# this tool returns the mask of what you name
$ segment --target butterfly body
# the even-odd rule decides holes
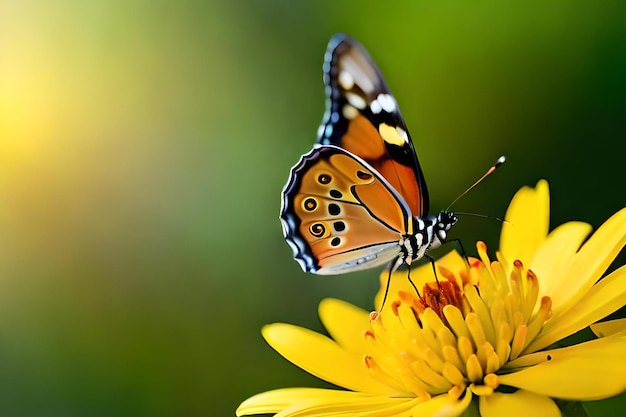
[[[325,57],[324,74],[327,96],[327,110],[319,130],[317,143],[291,170],[289,179],[284,189],[280,216],[284,237],[293,249],[294,257],[306,272],[328,275],[362,270],[389,263],[392,271],[426,256],[427,251],[441,245],[457,218],[452,212],[443,211],[436,216],[428,215],[428,190],[411,139],[395,99],[389,90],[380,71],[362,46],[348,35],[338,34],[331,39]]]

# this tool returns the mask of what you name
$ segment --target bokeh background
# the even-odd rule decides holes
[[[346,31],[361,41],[378,63],[402,108],[430,187],[433,210],[444,208],[502,153],[510,158],[503,168],[455,206],[456,210],[501,216],[515,190],[547,177],[552,187],[552,225],[579,219],[597,226],[626,203],[625,175],[626,131],[626,2],[443,2],[293,1],[68,1],[0,2],[0,414],[7,416],[230,416],[241,401],[257,392],[278,387],[325,385],[282,359],[265,344],[259,333],[262,324],[283,320],[322,331],[315,309],[324,297],[339,297],[371,310],[378,270],[337,277],[316,277],[302,273],[282,238],[278,217],[281,190],[291,166],[311,147],[324,109],[321,65],[326,44],[333,32]],[[496,248],[500,223],[465,216],[453,232],[471,249],[477,238]]]

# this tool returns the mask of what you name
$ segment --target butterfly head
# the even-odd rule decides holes
[[[450,229],[457,223],[458,219],[456,215],[452,212],[448,211],[441,211],[437,216],[437,222],[434,229],[436,238],[441,242],[444,242]]]

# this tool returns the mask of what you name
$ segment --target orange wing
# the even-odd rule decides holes
[[[305,271],[321,274],[338,274],[368,268],[388,262],[400,253],[399,241],[402,235],[407,233],[411,216],[408,206],[389,183],[364,161],[343,149],[333,146],[320,146],[303,156],[299,163],[292,169],[290,178],[283,192],[283,202],[281,217],[285,237],[294,250],[294,256],[300,263]]]
[[[426,184],[409,134],[395,99],[389,90],[380,71],[365,49],[354,39],[344,34],[337,34],[331,40],[328,46],[324,66],[324,80],[327,87],[327,109],[318,133],[318,143],[325,145],[336,145],[363,159],[379,172],[407,203],[413,216],[424,216],[428,214],[429,200]]]

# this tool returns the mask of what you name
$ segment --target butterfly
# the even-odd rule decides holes
[[[454,213],[445,210],[436,215],[428,215],[429,199],[426,183],[410,136],[397,104],[376,64],[362,45],[347,34],[336,34],[331,38],[325,54],[323,67],[326,96],[326,111],[318,131],[316,144],[292,169],[283,191],[280,217],[284,237],[291,247],[295,258],[305,272],[332,275],[367,269],[389,263],[390,272],[427,256],[428,251],[441,245],[457,219]]]

